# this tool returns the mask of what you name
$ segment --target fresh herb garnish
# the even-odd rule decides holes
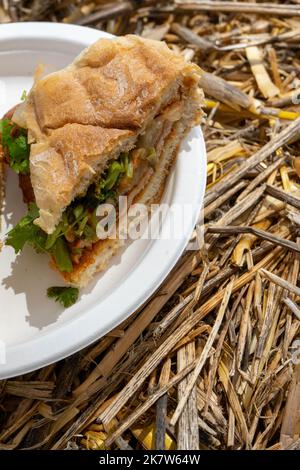
[[[13,229],[9,231],[6,240],[6,245],[12,246],[17,253],[22,250],[25,244],[27,243],[33,247],[38,252],[47,252],[52,254],[59,268],[63,272],[70,272],[74,269],[66,242],[63,238],[57,238],[53,243],[49,244],[49,239],[52,235],[48,235],[40,228],[34,224],[34,220],[39,216],[39,211],[35,203],[29,203],[29,210],[26,216],[22,218],[19,222]]]
[[[86,195],[82,199],[82,204],[91,208],[95,208],[100,204],[108,200],[114,201],[116,198],[116,192],[115,190],[119,181],[122,176],[126,176],[130,178],[133,176],[133,167],[129,157],[128,153],[123,153],[118,160],[112,161],[102,177],[98,181],[91,185]]]
[[[73,270],[73,266],[66,240],[62,237],[61,237],[56,240],[51,250],[51,252],[59,268],[62,272],[72,272]]]
[[[25,89],[24,89],[21,96],[21,101],[25,101],[27,98],[27,93]]]
[[[25,244],[28,243],[34,247],[38,251],[45,251],[45,246],[47,235],[37,226],[32,223],[38,217],[39,213],[38,209],[36,205],[30,202],[28,212],[26,216],[22,218],[19,222],[13,229],[9,231],[6,240],[6,245],[9,245],[13,247],[16,253],[22,250]]]
[[[27,132],[25,129],[21,128],[12,122],[8,119],[4,119],[0,121],[0,127],[1,141],[3,149],[8,153],[9,157],[9,162],[10,166],[16,173],[27,174],[29,173],[29,146],[27,142]]]
[[[58,302],[62,304],[65,308],[67,308],[73,305],[78,300],[79,292],[78,288],[70,287],[51,287],[47,289],[47,295],[49,298],[53,298]]]

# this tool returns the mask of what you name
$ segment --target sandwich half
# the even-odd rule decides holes
[[[0,230],[1,232],[2,216],[4,195],[5,179],[5,166],[3,152],[1,151],[2,149],[0,144]],[[0,240],[0,252],[2,248],[2,243]]]
[[[136,202],[149,205],[160,201],[168,174],[175,161],[180,143],[189,130],[200,121],[202,96],[198,86],[201,71],[196,65],[186,62],[183,57],[169,49],[164,43],[130,35],[113,40],[101,39],[85,50],[68,67],[36,81],[26,99],[2,120],[0,129],[5,159],[19,175],[25,201],[29,204],[28,214],[8,234],[6,244],[13,246],[18,253],[27,242],[38,251],[49,253],[54,267],[60,272],[67,283],[79,287],[85,286],[97,272],[106,268],[112,256],[116,254],[125,241],[116,238],[103,240],[97,237],[97,209],[99,205],[108,202],[116,205],[119,195],[128,197],[128,207]]]

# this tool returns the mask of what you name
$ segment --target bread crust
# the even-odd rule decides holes
[[[31,143],[30,165],[31,179],[37,205],[40,210],[40,217],[35,221],[45,232],[52,233],[60,219],[63,211],[76,197],[84,193],[94,179],[96,174],[101,172],[109,159],[117,157],[121,151],[126,151],[133,147],[138,136],[163,106],[170,102],[181,86],[195,86],[199,79],[199,67],[186,62],[180,55],[173,52],[163,43],[130,35],[115,40],[101,39],[87,49],[68,67],[38,80],[33,87],[24,108],[24,112]]]

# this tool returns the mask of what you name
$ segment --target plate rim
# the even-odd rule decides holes
[[[198,125],[192,131],[197,140],[200,151],[199,163],[201,167],[201,177],[198,191],[195,198],[195,205],[189,229],[184,239],[180,239],[174,248],[175,253],[169,256],[168,263],[159,269],[159,273],[152,279],[144,293],[125,308],[119,310],[118,315],[103,329],[98,321],[98,328],[93,329],[91,323],[87,332],[76,340],[76,332],[81,332],[80,323],[96,318],[97,312],[99,317],[99,310],[96,306],[86,309],[84,314],[79,315],[71,321],[61,325],[56,329],[45,332],[34,338],[15,345],[8,346],[6,353],[6,364],[0,364],[0,379],[9,378],[41,368],[74,354],[98,340],[126,319],[144,304],[160,286],[182,255],[193,231],[198,219],[204,197],[206,182],[206,148],[201,130]],[[78,41],[84,48],[101,37],[114,37],[106,32],[82,26],[47,22],[34,23],[34,22],[26,23],[12,23],[0,25],[1,36],[0,43],[6,40],[20,39],[20,35],[37,40],[42,37],[46,39],[49,34],[54,39],[66,40],[72,42],[75,33],[85,33],[84,39]],[[130,273],[129,278],[139,269],[140,264]],[[152,244],[158,246],[158,239]],[[57,346],[52,350],[51,344]],[[47,338],[47,347],[44,346]],[[32,361],[33,357],[39,358]],[[5,36],[5,28],[8,36]],[[107,302],[110,296],[103,302]],[[27,357],[31,357],[29,363]]]

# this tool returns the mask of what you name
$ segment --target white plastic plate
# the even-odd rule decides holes
[[[206,159],[205,148],[200,128],[194,128],[183,144],[174,170],[169,178],[163,201],[169,204],[190,204],[192,208],[191,214],[185,221],[184,236],[169,239],[139,240],[132,243],[104,274],[100,274],[88,288],[82,291],[78,302],[66,311],[46,296],[46,287],[63,284],[60,277],[48,265],[48,257],[36,253],[29,247],[16,257],[11,247],[4,246],[0,254],[0,378],[6,378],[31,371],[61,359],[83,348],[107,333],[134,312],[157,288],[175,264],[186,246],[198,217],[204,194],[206,179]],[[23,90],[30,90],[33,73],[38,64],[46,64],[49,70],[55,70],[65,66],[84,48],[107,34],[93,29],[76,26],[50,23],[0,24],[0,116],[19,101]],[[26,212],[18,185],[17,177],[9,171],[7,176],[6,205],[2,220],[2,241],[7,230],[19,220]],[[167,225],[169,221],[169,212],[162,223]]]

